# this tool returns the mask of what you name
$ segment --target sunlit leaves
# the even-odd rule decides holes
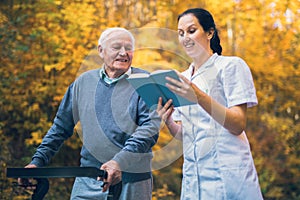
[[[122,26],[130,30],[148,28],[143,34],[137,36],[137,46],[134,55],[134,66],[141,67],[150,71],[161,68],[174,68],[182,72],[188,66],[190,61],[181,50],[176,38],[177,22],[177,15],[189,7],[204,7],[213,14],[221,39],[224,55],[237,55],[246,60],[253,74],[259,102],[258,106],[249,110],[247,131],[265,199],[300,199],[300,193],[300,160],[300,127],[299,123],[300,107],[299,103],[300,95],[299,87],[300,83],[299,59],[300,51],[300,2],[296,0],[233,0],[224,2],[219,0],[191,1],[183,1],[91,0],[43,0],[37,1],[5,0],[0,2],[0,60],[1,64],[0,73],[0,110],[1,166],[8,164],[26,165],[34,150],[51,125],[57,108],[68,85],[80,74],[90,68],[96,68],[101,65],[96,49],[100,33],[107,27]],[[181,158],[171,166],[154,172],[154,186],[159,187],[154,194],[172,198],[174,193],[178,198],[180,190],[181,170]],[[76,153],[81,144],[76,134],[63,147],[72,150],[59,155],[54,163],[77,164],[78,158]],[[154,151],[158,151],[171,142],[171,136],[163,128],[158,145],[154,146]],[[164,155],[159,155],[155,158],[158,162],[164,159]],[[56,196],[55,190],[48,195]],[[7,188],[7,182],[4,184],[2,188]],[[63,194],[68,195],[68,191]]]

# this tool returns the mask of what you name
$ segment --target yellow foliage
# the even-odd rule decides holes
[[[35,112],[39,110],[40,109],[39,104],[35,103],[30,107],[30,110],[32,110],[32,112]]]
[[[31,138],[26,139],[25,144],[28,145],[36,145],[41,143],[42,141],[42,139],[44,135],[45,134],[40,131],[36,131],[31,133]]]
[[[300,72],[299,68],[300,42],[299,38],[300,16],[299,10],[300,4],[299,0],[283,1],[265,0],[229,1],[225,2],[218,0],[194,1],[137,1],[91,0],[85,1],[58,0],[50,1],[44,0],[40,2],[11,1],[12,7],[2,4],[3,10],[7,8],[10,12],[0,13],[1,42],[2,48],[0,60],[4,67],[0,68],[1,78],[1,95],[0,105],[2,116],[0,131],[1,135],[22,135],[26,145],[35,146],[40,143],[43,136],[51,125],[56,110],[68,85],[81,73],[86,70],[100,67],[102,63],[95,49],[99,35],[106,27],[123,26],[133,32],[136,39],[136,50],[134,54],[133,66],[140,67],[150,71],[173,68],[181,71],[187,68],[191,60],[187,57],[178,43],[176,16],[189,7],[204,7],[213,14],[220,36],[224,55],[237,55],[245,59],[250,67],[254,77],[259,104],[251,118],[249,130],[255,130],[250,136],[251,144],[264,195],[271,199],[292,199],[282,195],[294,194],[299,196],[299,187],[296,180],[299,176],[299,126]],[[154,147],[154,165],[159,167],[162,162],[174,163],[181,154],[181,141],[175,141],[163,126],[158,142]],[[165,183],[181,173],[181,161],[171,168],[153,172],[160,176],[167,174],[161,183]],[[179,181],[165,185],[161,184],[155,191],[153,199],[157,199],[162,190],[165,196],[175,186],[181,185]],[[75,149],[81,144],[78,138],[72,138],[65,143]],[[284,179],[287,173],[294,178],[289,181]],[[23,145],[21,139],[17,141],[19,147]],[[276,163],[285,162],[279,168]],[[175,194],[177,198],[180,191],[178,190]],[[272,141],[271,145],[265,145]]]
[[[48,73],[53,69],[55,69],[59,71],[63,69],[64,67],[62,64],[58,63],[59,64],[55,64],[45,65],[44,68],[47,73]]]

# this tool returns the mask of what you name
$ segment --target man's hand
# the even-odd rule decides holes
[[[22,178],[18,178],[18,184],[21,186],[23,186],[27,189],[36,189],[36,186],[33,186],[33,184],[32,179]],[[37,166],[33,164],[28,164],[30,165],[25,166],[25,168],[37,168]]]
[[[103,187],[103,192],[107,191],[110,186],[119,183],[122,179],[122,175],[119,164],[115,161],[114,160],[110,160],[102,165],[100,169],[104,170],[106,171],[108,175],[106,179],[97,178],[105,183]]]

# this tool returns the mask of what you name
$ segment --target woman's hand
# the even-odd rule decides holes
[[[164,121],[168,128],[171,134],[177,139],[182,140],[182,127],[181,123],[177,123],[173,120],[172,115],[174,108],[172,104],[172,99],[168,100],[165,104],[166,105],[162,105],[162,98],[160,97],[158,101],[158,105],[156,111],[162,120]]]
[[[181,74],[180,73],[176,71],[177,74],[182,81],[179,81],[175,79],[168,77],[165,79],[171,83],[167,83],[166,86],[173,92],[187,99],[192,102],[197,102],[197,97],[194,89],[199,90],[194,84]]]
[[[168,124],[172,121],[174,120],[172,118],[171,115],[174,109],[172,105],[172,99],[168,100],[165,104],[166,105],[162,105],[162,98],[160,97],[158,101],[157,109],[156,110],[161,119],[167,124]]]

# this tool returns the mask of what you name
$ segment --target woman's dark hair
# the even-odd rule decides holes
[[[216,54],[221,55],[222,51],[222,47],[220,43],[220,39],[218,35],[218,32],[215,25],[214,20],[212,16],[207,10],[200,8],[193,8],[185,11],[181,14],[178,17],[178,22],[180,18],[185,15],[190,14],[194,15],[197,18],[199,23],[202,27],[205,32],[207,32],[211,30],[211,27],[214,31],[214,34],[212,38],[210,43],[210,47],[213,51],[213,53],[218,53]]]

